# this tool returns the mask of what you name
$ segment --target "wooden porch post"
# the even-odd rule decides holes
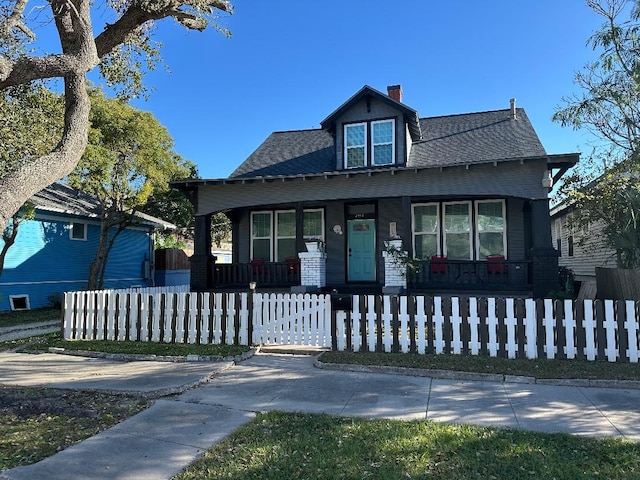
[[[551,224],[548,199],[531,200],[532,246],[532,270],[533,298],[544,298],[551,292],[559,289],[559,282],[558,253],[552,245],[551,228]]]
[[[296,252],[302,252],[306,251],[304,241],[304,232],[303,228],[304,214],[303,205],[300,201],[296,205],[295,215],[296,225]]]
[[[192,291],[205,291],[213,288],[212,275],[211,269],[215,259],[211,253],[211,214],[201,215],[195,217],[194,240],[194,254],[190,257],[191,265],[191,277],[190,282]]]
[[[403,241],[403,248],[408,254],[409,258],[413,258],[414,254],[413,249],[412,228],[411,230],[412,220],[411,197],[404,196],[406,197],[402,197],[402,225],[399,233]]]

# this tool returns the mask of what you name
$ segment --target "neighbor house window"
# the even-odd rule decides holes
[[[10,295],[9,298],[10,306],[11,310],[30,310],[29,295]]]
[[[413,235],[415,258],[429,258],[440,253],[439,236],[440,231],[439,226],[439,204],[433,203],[431,204],[417,204],[413,206]]]
[[[568,244],[568,256],[570,257],[574,256],[574,239],[573,235],[570,235],[568,238],[567,242]]]
[[[251,259],[261,259],[267,261],[283,262],[288,259],[297,257],[296,238],[296,210],[279,210],[281,211],[251,212]],[[324,239],[324,211],[320,209],[303,210],[303,238],[319,238]]]
[[[372,165],[385,165],[394,163],[394,137],[395,129],[393,120],[384,120],[372,122],[372,143],[373,147],[372,156]]]
[[[384,120],[378,120],[367,123],[357,123],[344,125],[344,162],[345,168],[353,168],[369,166],[387,165],[395,163],[395,119],[388,119]]]
[[[444,216],[443,220],[444,224],[443,238],[444,246],[444,255],[453,260],[468,260],[472,258],[471,229],[471,221],[470,202],[462,202],[458,203],[444,203]]]
[[[276,212],[276,234],[275,259],[278,263],[286,260],[284,259],[295,257],[296,255],[296,220],[295,211],[280,211]]]
[[[267,261],[271,261],[272,239],[272,212],[252,212],[251,231],[252,238],[251,249],[251,259],[261,259]]]
[[[366,165],[367,153],[367,123],[361,123],[357,124],[345,125],[345,164],[347,168],[361,167]]]
[[[70,228],[70,238],[73,240],[87,240],[86,229],[86,224],[77,222],[72,222]]]
[[[503,200],[481,201],[476,203],[477,258],[482,259],[494,255],[501,255],[506,257],[506,233],[505,204]]]

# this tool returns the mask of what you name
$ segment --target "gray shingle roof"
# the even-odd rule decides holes
[[[36,209],[47,212],[58,213],[83,217],[94,218],[99,216],[101,209],[99,201],[94,197],[62,183],[54,183],[36,194],[30,199]],[[135,215],[143,223],[152,225],[157,228],[175,229],[176,226],[161,219],[137,211]]]
[[[511,120],[510,109],[448,116],[425,118],[420,120],[424,139],[413,144],[407,167],[447,166],[546,156],[546,152],[523,109],[517,108],[517,120]]]
[[[450,166],[532,158],[546,156],[545,151],[524,110],[517,108],[517,120],[512,120],[509,109],[419,119],[423,139],[413,143],[410,156],[406,166],[412,168]],[[230,176],[241,177],[313,174],[336,171],[336,158],[332,136],[324,129],[272,133]]]
[[[71,187],[60,183],[54,183],[36,194],[30,200],[38,210],[89,217],[95,217],[99,215],[101,208],[97,199]]]
[[[316,130],[307,130],[280,132],[273,133],[232,173],[230,177],[247,176],[291,175],[321,173],[335,170],[335,155],[333,138],[327,131],[318,129]]]

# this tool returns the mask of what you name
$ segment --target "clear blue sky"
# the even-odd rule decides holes
[[[313,128],[365,84],[386,93],[386,85],[402,84],[405,102],[423,117],[508,108],[512,96],[526,111],[548,153],[589,152],[585,135],[551,122],[551,117],[562,97],[576,91],[572,75],[596,55],[584,42],[602,22],[581,0],[395,0],[346,0],[338,3],[305,0],[234,1],[235,14],[221,22],[233,32],[229,40],[213,30],[204,33],[188,32],[171,20],[159,24],[157,39],[164,43],[163,56],[172,73],[157,69],[146,81],[156,89],[148,101],[136,101],[135,106],[152,112],[176,139],[176,152],[198,164],[202,178],[226,178],[271,132]]]

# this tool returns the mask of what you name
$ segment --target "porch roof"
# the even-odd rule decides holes
[[[524,158],[519,157],[467,162],[444,165],[436,164],[412,167],[398,166],[392,166],[358,169],[328,171],[313,173],[285,174],[246,176],[239,176],[215,179],[192,179],[170,182],[171,188],[189,191],[195,187],[207,185],[230,185],[263,183],[277,181],[302,181],[313,178],[323,178],[328,179],[338,177],[346,178],[368,176],[386,173],[392,175],[398,172],[417,172],[429,170],[437,170],[442,171],[446,169],[463,167],[467,169],[474,165],[488,165],[492,164],[497,167],[502,164],[514,162],[524,163],[530,161],[546,160],[550,170],[561,170],[563,174],[569,168],[578,162],[580,153],[568,153],[566,154],[546,155]],[[554,176],[554,181],[558,180]]]

